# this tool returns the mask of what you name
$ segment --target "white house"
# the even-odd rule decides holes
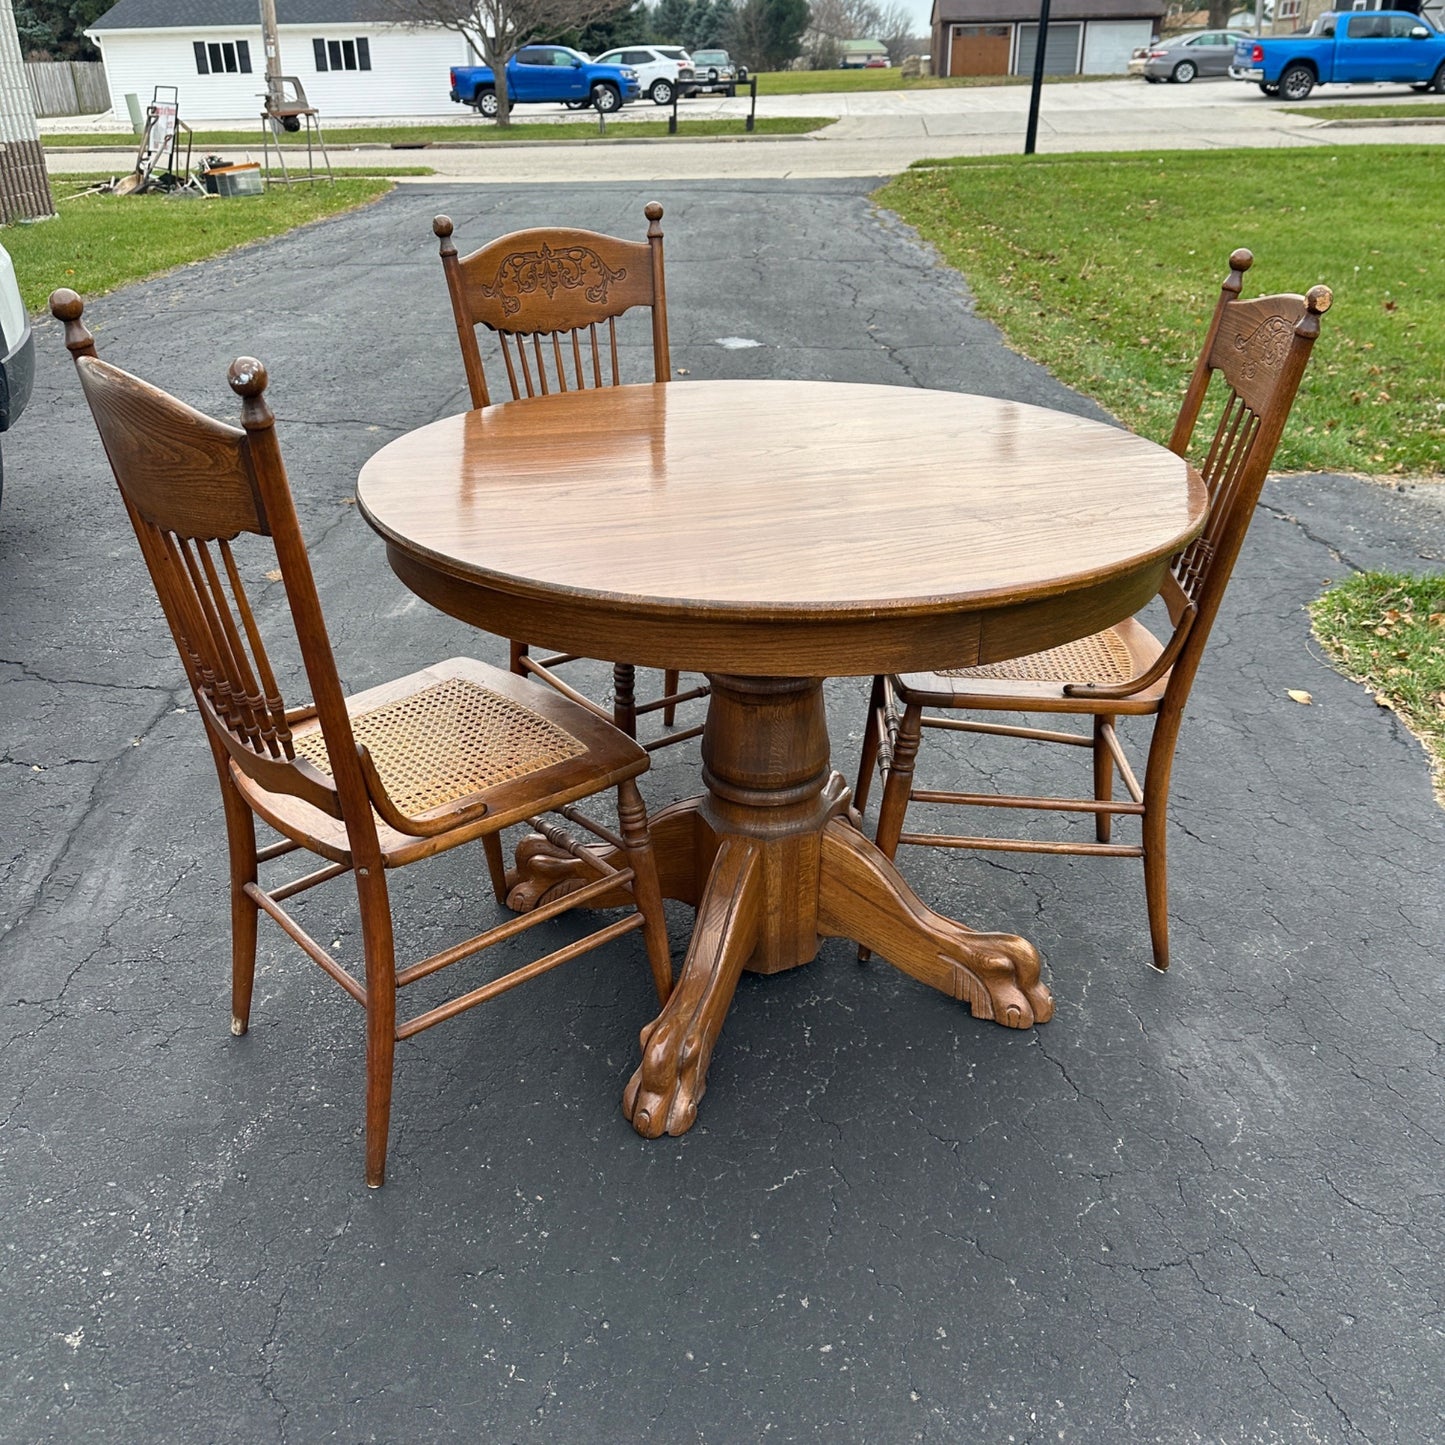
[[[352,117],[466,114],[448,96],[450,67],[475,63],[462,36],[440,28],[410,28],[358,17],[376,12],[375,0],[277,0],[281,72],[298,78],[324,121]],[[148,103],[156,84],[178,88],[180,117],[187,122],[258,117],[264,90],[265,60],[257,0],[120,0],[84,32],[102,53],[114,111],[124,116],[127,92]]]

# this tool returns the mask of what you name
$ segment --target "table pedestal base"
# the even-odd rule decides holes
[[[848,790],[840,774],[830,771],[821,679],[711,676],[712,694],[703,741],[705,795],[670,806],[651,820],[663,894],[697,908],[696,926],[680,976],[661,1014],[641,1032],[643,1059],[624,1092],[623,1111],[643,1136],[677,1135],[692,1127],[706,1084],[708,1064],[742,969],[771,974],[811,961],[823,936],[849,937],[916,979],[969,1004],[973,1016],[1019,1029],[1047,1021],[1054,1011],[1034,947],[1019,936],[975,931],[926,907],[893,866],[847,817]],[[593,877],[536,835],[522,841],[509,882],[509,905],[524,911]]]

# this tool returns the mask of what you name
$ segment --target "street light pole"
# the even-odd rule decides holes
[[[1041,0],[1040,15],[1032,78],[1030,101],[1024,153],[1029,156],[1035,153],[1041,92],[1044,70],[1050,10],[1050,0]]]

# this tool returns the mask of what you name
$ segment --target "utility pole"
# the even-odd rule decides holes
[[[260,15],[266,64],[265,69],[268,106],[278,106],[282,101],[280,78],[282,74],[275,0],[260,0]],[[9,0],[0,0],[1,4]]]
[[[44,219],[55,214],[35,112],[17,32],[12,0],[0,0],[0,223]]]

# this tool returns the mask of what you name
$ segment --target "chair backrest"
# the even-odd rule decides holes
[[[621,384],[616,319],[634,307],[650,307],[655,381],[666,382],[670,376],[660,203],[646,205],[647,241],[631,242],[585,230],[537,228],[510,233],[461,258],[452,240],[453,222],[445,215],[433,219],[474,407],[492,404],[477,335],[479,325],[495,333],[513,398]]]
[[[1169,445],[1178,455],[1189,457],[1203,476],[1211,501],[1204,532],[1174,559],[1165,596],[1176,623],[1185,622],[1177,647],[1172,647],[1170,689],[1180,707],[1194,675],[1320,329],[1320,317],[1333,304],[1330,288],[1317,284],[1305,295],[1279,294],[1246,301],[1239,299],[1253,255],[1241,248],[1230,255],[1230,272],[1221,290],[1201,354],[1190,381]],[[1220,411],[1206,447],[1195,443],[1195,434],[1207,400]]]
[[[50,298],[51,312],[65,324],[65,339],[204,721],[217,748],[251,779],[270,791],[292,794],[346,823],[354,845],[366,828],[375,843],[375,824],[314,582],[265,393],[267,373],[259,361],[241,357],[229,368],[229,384],[242,400],[242,429],[218,422],[97,357],[76,293],[59,289]],[[271,538],[332,768],[330,777],[296,754],[290,724],[312,709],[286,710],[231,544],[242,533]]]

